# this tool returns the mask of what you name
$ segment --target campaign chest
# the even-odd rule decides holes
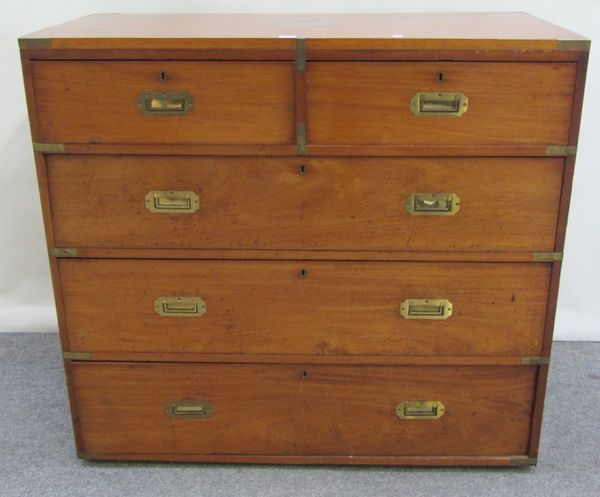
[[[589,44],[582,37],[522,13],[494,14],[276,15],[92,15],[20,39],[23,71],[78,456],[93,459],[343,464],[528,465],[536,462]]]

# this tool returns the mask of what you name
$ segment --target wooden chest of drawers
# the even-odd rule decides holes
[[[536,460],[589,43],[579,36],[523,14],[396,14],[311,16],[105,15],[87,17],[20,39],[24,75],[78,456],[95,459],[357,464],[528,465]]]

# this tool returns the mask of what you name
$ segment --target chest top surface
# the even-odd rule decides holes
[[[293,43],[293,38],[304,38],[316,48],[331,46],[335,42],[335,48],[353,47],[362,42],[367,47],[370,40],[385,41],[386,47],[396,49],[503,49],[552,50],[571,46],[581,50],[589,41],[577,34],[524,13],[507,12],[503,13],[404,13],[382,14],[97,14],[84,17],[33,33],[20,39],[21,48],[141,49],[148,48],[209,48],[215,46],[237,48],[233,40],[254,40],[258,45],[283,48]]]

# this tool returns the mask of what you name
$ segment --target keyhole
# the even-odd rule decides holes
[[[306,166],[303,164],[301,164],[298,169],[299,174],[301,175],[305,175],[307,170]]]
[[[445,80],[445,76],[444,72],[438,72],[438,81],[440,81],[440,82]]]
[[[304,269],[300,269],[299,272],[299,277],[302,279],[306,277],[307,273],[308,272]]]
[[[309,372],[305,370],[303,370],[301,375],[302,379],[308,379],[309,377]]]
[[[162,72],[161,70],[159,78],[161,82],[162,81],[166,81],[167,80],[167,76],[166,72]]]

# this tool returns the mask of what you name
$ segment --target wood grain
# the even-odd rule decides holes
[[[385,158],[260,158],[48,155],[46,160],[56,246],[111,248],[244,249],[452,251],[553,251],[564,160],[560,158],[537,159],[461,158],[411,159]],[[411,216],[406,212],[405,201],[412,192],[451,192],[460,195],[460,211],[453,216]],[[200,209],[192,214],[151,213],[144,204],[145,195],[151,190],[188,190],[200,195]],[[306,174],[298,172],[302,164]]]
[[[378,145],[411,144],[461,145],[546,144],[563,144],[567,142],[576,70],[576,64],[527,63],[409,62],[308,62],[307,67],[307,124],[309,144],[367,144]],[[410,100],[418,92],[462,92],[469,98],[469,108],[462,117],[435,116],[414,116],[410,110]],[[445,81],[438,81],[438,72],[445,73]]]
[[[59,265],[70,350],[92,352],[206,352],[217,353],[342,355],[351,354],[397,355],[540,355],[550,271],[550,264],[440,263],[280,262],[59,259]],[[408,298],[448,298],[453,304],[453,315],[445,321],[407,320],[399,315],[399,304]],[[196,318],[161,317],[154,310],[154,300],[162,296],[200,296],[207,304],[207,314]],[[298,277],[300,269],[305,269],[305,278]]]
[[[293,64],[281,62],[184,62],[162,61],[35,61],[31,65],[38,121],[38,141],[46,142],[107,143],[158,143],[253,144],[267,145],[290,144],[295,142],[293,118],[294,101],[293,88]],[[194,99],[194,109],[187,115],[149,115],[139,112],[136,107],[138,94],[148,92],[187,91]],[[166,72],[167,81],[159,81],[160,72]]]
[[[71,366],[73,384],[77,397],[83,441],[78,450],[88,453],[130,454],[134,453],[332,455],[346,454],[388,456],[397,455],[428,456],[525,454],[527,447],[535,372],[534,367],[393,367],[375,366],[353,367],[316,365],[239,365],[99,363],[78,363]],[[400,420],[393,411],[400,401],[416,399],[441,400],[446,406],[446,414],[438,420]],[[211,401],[215,413],[207,419],[183,419],[170,417],[164,412],[168,402],[186,399]]]

